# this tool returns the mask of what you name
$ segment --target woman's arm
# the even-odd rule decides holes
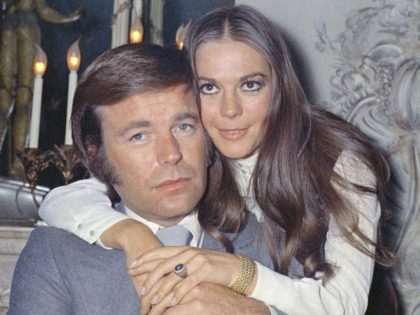
[[[88,242],[93,243],[97,242],[105,247],[120,248],[124,250],[127,256],[128,264],[138,256],[151,249],[161,246],[161,244],[155,237],[151,230],[141,223],[129,218],[124,214],[113,209],[110,200],[106,194],[107,189],[106,185],[94,178],[85,180],[78,181],[69,185],[56,188],[49,193],[41,204],[39,211],[40,216],[47,224],[64,229],[78,236]]]
[[[367,308],[368,296],[375,264],[373,259],[362,253],[347,242],[341,234],[335,222],[331,220],[325,246],[326,260],[336,267],[334,275],[324,286],[320,281],[308,278],[295,280],[279,274],[273,273],[273,271],[257,263],[259,275],[256,288],[251,296],[264,302],[288,314],[307,314],[311,313],[322,314],[364,314]],[[345,191],[336,186],[337,191],[350,202],[359,214],[359,229],[372,240],[376,241],[377,228],[381,210],[376,196]],[[368,186],[375,187],[376,180],[371,172],[365,165],[348,154],[344,153],[337,162],[335,169],[339,174],[353,182]]]
[[[348,243],[342,236],[336,224],[332,220],[330,224],[325,247],[326,260],[337,267],[333,277],[324,285],[319,281],[310,278],[294,279],[276,273],[272,270],[258,263],[255,289],[251,292],[250,296],[261,301],[277,310],[290,314],[364,314],[367,307],[368,295],[373,274],[374,260],[361,252]],[[225,253],[217,259],[216,254],[209,251],[199,250],[163,249],[148,253],[139,260],[141,267],[136,270],[147,273],[151,272],[146,283],[148,290],[153,287],[153,294],[146,292],[148,300],[152,301],[156,293],[160,299],[169,291],[165,286],[177,288],[171,293],[176,297],[174,301],[179,301],[192,287],[202,282],[209,282],[226,285],[228,279],[238,273],[238,264]],[[338,192],[348,199],[357,210],[359,214],[359,227],[364,234],[372,240],[376,242],[376,234],[380,213],[380,207],[376,196],[340,190],[337,186]],[[362,163],[343,155],[337,163],[335,170],[352,181],[364,185],[375,186],[375,179],[370,171]],[[177,276],[170,272],[175,264],[180,261],[186,264],[190,276],[183,280],[183,286],[179,284],[180,280]],[[160,282],[167,273],[165,282],[161,282],[155,288],[154,283]],[[154,264],[160,264],[154,271]]]
[[[111,226],[127,218],[125,214],[116,211],[112,208],[110,200],[106,194],[107,190],[107,186],[94,178],[81,180],[65,186],[58,187],[49,192],[41,204],[39,210],[40,217],[49,225],[57,227],[68,231],[76,235],[91,244],[97,242],[102,233]]]

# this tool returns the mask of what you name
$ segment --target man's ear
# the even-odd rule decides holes
[[[85,140],[85,146],[86,152],[90,161],[94,161],[96,160],[98,156],[99,146],[97,143],[97,141],[95,141],[94,136],[87,136]]]

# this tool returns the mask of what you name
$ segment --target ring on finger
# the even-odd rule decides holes
[[[176,265],[173,272],[178,276],[181,278],[186,278],[188,275],[187,269],[185,264],[180,263]]]

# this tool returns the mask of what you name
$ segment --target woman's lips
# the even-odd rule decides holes
[[[245,136],[245,135],[247,132],[247,128],[243,129],[218,129],[218,130],[222,137],[226,139],[227,140],[238,140]]]

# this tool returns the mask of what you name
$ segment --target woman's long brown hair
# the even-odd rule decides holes
[[[204,43],[215,40],[228,39],[242,42],[256,49],[270,65],[272,73],[272,97],[265,124],[265,132],[259,148],[258,160],[254,172],[252,185],[256,199],[267,220],[268,246],[275,265],[275,269],[286,275],[292,257],[296,257],[302,263],[305,277],[315,277],[316,272],[323,272],[323,280],[328,279],[334,268],[325,260],[324,247],[331,218],[334,219],[345,239],[356,248],[382,264],[388,264],[392,255],[381,245],[379,231],[377,243],[370,239],[358,227],[359,215],[347,200],[333,186],[363,194],[376,194],[384,212],[384,185],[388,176],[388,168],[386,162],[362,133],[341,118],[309,104],[293,67],[287,47],[278,29],[266,18],[253,8],[246,6],[234,6],[214,10],[197,20],[191,25],[185,41],[185,45],[196,76],[196,50]],[[376,179],[376,187],[354,183],[340,175],[333,169],[343,152],[349,152],[351,156],[360,161],[371,171]],[[223,214],[224,220],[232,226],[239,226],[241,223],[232,224],[236,220],[243,220],[244,216],[238,215],[238,211],[234,210],[235,215]],[[280,243],[282,248],[280,256],[276,250]],[[236,209],[241,206],[238,201]]]

